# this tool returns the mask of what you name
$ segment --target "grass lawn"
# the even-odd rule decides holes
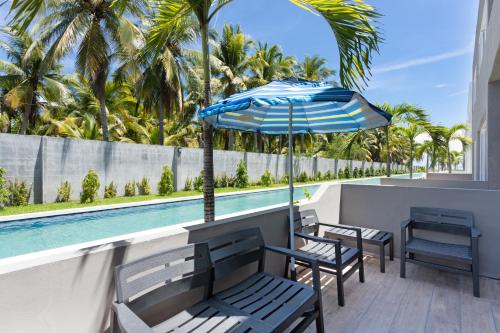
[[[202,193],[197,191],[179,191],[167,196],[151,195],[145,196],[123,197],[119,197],[108,199],[99,198],[95,202],[82,204],[78,201],[72,201],[64,203],[55,203],[31,204],[24,206],[10,207],[10,206],[0,209],[0,216],[39,212],[86,207],[106,205],[127,203],[144,201],[158,199],[178,198],[190,196],[202,195]],[[236,188],[232,187],[226,188],[216,188],[214,193],[226,193],[262,189],[282,187],[287,187],[287,184],[274,184],[270,186],[251,186],[244,188]],[[310,182],[300,183],[295,182],[295,185],[302,185],[315,183],[328,182],[326,181],[314,181]],[[340,179],[344,181],[349,179]],[[373,176],[377,178],[381,176]]]
[[[0,216],[49,211],[96,206],[144,201],[158,199],[162,199],[177,198],[191,196],[202,195],[202,193],[197,191],[179,191],[167,196],[154,195],[125,197],[119,197],[108,199],[98,198],[95,202],[82,204],[78,201],[72,201],[64,203],[54,203],[34,204],[30,204],[26,206],[6,207],[4,209],[0,209]],[[215,193],[225,193],[261,189],[281,187],[286,187],[286,184],[274,184],[269,187],[261,186],[251,186],[244,188],[219,188],[215,189]]]

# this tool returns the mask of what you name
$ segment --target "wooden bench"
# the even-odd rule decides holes
[[[478,239],[481,235],[480,231],[474,227],[473,213],[466,211],[436,208],[418,207],[412,207],[410,211],[410,218],[401,223],[401,266],[400,277],[406,278],[406,262],[409,262],[454,272],[471,274],[473,278],[473,293],[475,297],[480,297],[479,282],[479,264]],[[414,234],[418,230],[423,230],[437,234],[442,233],[456,235],[467,238],[468,244],[445,242],[434,240],[438,237],[432,239],[424,238]],[[429,259],[437,259],[452,263],[465,265],[471,268],[465,269],[450,266],[432,261]],[[415,255],[419,256],[417,259]]]
[[[385,246],[389,244],[389,257],[392,262],[394,259],[394,238],[392,232],[382,231],[375,229],[360,227],[356,227],[342,224],[325,230],[325,236],[332,239],[347,240],[355,241],[357,236],[355,232],[346,228],[346,227],[353,228],[359,228],[361,231],[362,242],[368,244],[378,246],[379,248],[380,271],[385,274]]]
[[[302,332],[315,320],[317,332],[324,332],[322,310],[319,266],[316,260],[284,248],[265,246],[259,229],[248,229],[212,238],[206,243],[192,244],[181,248],[168,251],[133,262],[115,267],[115,274],[117,297],[117,302],[113,304],[113,313],[112,332],[137,333],[182,332],[202,333],[207,332],[219,333],[224,332],[282,332],[294,325],[293,332]],[[313,287],[264,272],[264,260],[266,251],[293,257],[309,263],[312,267]],[[201,301],[151,327],[140,318],[149,309],[154,308],[157,314],[157,306],[171,301],[195,289],[203,290],[203,297]],[[215,281],[228,276],[242,267],[256,262],[257,271],[241,282],[214,295],[213,288]]]

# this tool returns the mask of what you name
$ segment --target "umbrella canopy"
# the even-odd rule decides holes
[[[233,95],[226,99],[201,111],[198,117],[210,123],[216,128],[222,128],[256,132],[267,134],[288,134],[288,167],[290,195],[289,200],[289,217],[290,239],[294,239],[293,177],[293,134],[308,133],[321,133],[350,132],[375,128],[390,125],[391,115],[371,104],[362,97],[359,93],[319,82],[315,82],[293,79],[280,81],[274,81],[264,86],[253,89]],[[291,257],[291,276],[295,277],[294,259]],[[290,247],[294,250],[294,242],[290,241]]]
[[[285,80],[283,81],[274,81],[264,86],[235,94],[224,100],[201,111],[199,117],[206,120],[216,128],[223,128],[257,132],[265,134],[289,134],[289,105],[293,105],[293,113],[292,130],[293,134],[304,133],[352,132],[390,125],[391,115],[369,103],[358,93],[324,83],[299,80]]]

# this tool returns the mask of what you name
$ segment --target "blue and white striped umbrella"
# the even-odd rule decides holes
[[[312,133],[352,132],[386,126],[390,124],[391,115],[366,101],[359,93],[323,83],[293,79],[295,80],[274,81],[264,86],[236,94],[224,100],[201,111],[198,117],[210,123],[216,128],[222,128],[256,132],[267,134],[288,134],[288,167],[290,195],[289,200],[289,221],[290,239],[294,239],[293,177],[293,134]],[[292,257],[292,277],[295,273],[294,261]],[[290,242],[290,248],[294,250],[294,242]]]
[[[350,132],[380,127],[390,124],[391,115],[369,103],[358,93],[323,83],[299,80],[286,80],[282,81],[274,81],[264,86],[235,94],[224,100],[201,111],[199,117],[206,120],[216,128],[223,128],[257,132],[265,134],[289,134],[289,106],[293,105],[292,122],[292,130],[293,134],[304,133],[317,133]]]

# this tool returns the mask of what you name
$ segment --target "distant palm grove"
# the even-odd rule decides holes
[[[194,120],[197,110],[206,106],[207,98],[204,52],[198,49],[198,40],[208,40],[210,85],[209,97],[213,96],[212,102],[225,98],[237,92],[266,84],[271,81],[294,77],[317,81],[326,81],[341,86],[361,89],[359,82],[366,79],[366,68],[354,61],[344,61],[357,45],[342,44],[343,35],[339,35],[331,21],[343,19],[329,16],[309,1],[291,1],[311,6],[323,14],[332,26],[340,51],[340,71],[329,68],[325,58],[320,55],[306,56],[302,59],[286,54],[281,46],[268,41],[253,41],[239,25],[224,25],[222,31],[204,30],[197,4],[203,1],[79,0],[35,0],[31,1],[13,1],[9,26],[2,27],[0,41],[2,58],[0,62],[0,132],[9,133],[57,136],[70,138],[191,147],[203,147],[205,143],[202,126]],[[391,160],[412,167],[412,162],[427,156],[428,167],[440,166],[449,170],[460,164],[463,158],[462,153],[450,149],[450,141],[459,140],[465,145],[471,143],[464,135],[465,125],[459,124],[448,128],[431,123],[424,109],[414,105],[403,103],[398,105],[380,104],[381,108],[393,115],[393,127],[347,134],[299,135],[295,136],[295,151],[302,155],[375,161]],[[228,130],[218,130],[213,133],[213,147],[219,149],[273,153],[287,153],[286,135],[267,136]],[[352,12],[344,20],[357,23],[377,18],[378,14],[364,4],[344,0],[331,2],[343,6],[351,6]],[[370,44],[357,55],[377,49],[377,32],[369,30],[371,35],[361,43]],[[63,61],[73,61],[75,72],[68,74],[64,71]],[[221,7],[230,1],[207,1]],[[421,133],[427,133],[427,141],[415,140]],[[348,72],[355,64],[358,68],[358,76]],[[187,3],[192,10],[181,11]],[[358,40],[347,33],[345,39]]]

